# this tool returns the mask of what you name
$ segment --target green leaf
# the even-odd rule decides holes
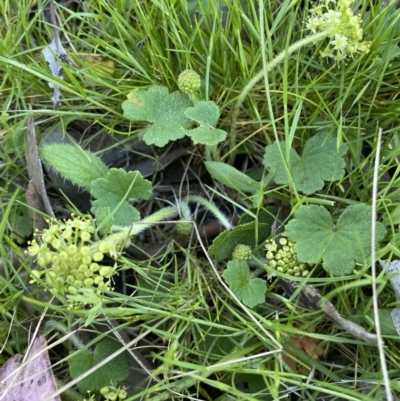
[[[337,140],[325,134],[321,133],[310,138],[305,144],[302,157],[299,156],[293,148],[290,149],[289,160],[285,160],[286,150],[286,146],[285,142],[277,142],[266,147],[263,164],[275,174],[274,181],[278,184],[287,184],[291,181],[287,169],[288,168],[294,184],[297,190],[307,194],[311,194],[323,188],[325,181],[329,182],[339,180],[344,174],[345,163],[343,157],[347,151],[347,145],[342,143],[337,148]]]
[[[124,111],[124,116],[131,121],[147,121],[152,123],[149,127],[145,129],[144,140],[147,145],[155,145],[161,147],[165,146],[169,142],[184,137],[185,133],[185,129],[190,128],[192,123],[190,119],[186,117],[184,113],[186,109],[192,105],[189,96],[178,91],[170,94],[167,88],[158,85],[154,85],[145,90],[134,90],[128,95],[128,99],[121,104]]]
[[[110,233],[113,225],[114,219],[115,218],[111,215],[111,211],[109,207],[99,207],[95,208],[95,213],[92,213],[95,215],[96,219],[96,224],[102,235],[105,236]]]
[[[103,386],[123,380],[127,378],[129,374],[129,365],[125,353],[122,353],[100,368],[82,380],[77,383],[80,392],[84,394],[90,391],[100,390]],[[72,356],[68,361],[69,365],[70,374],[72,378],[76,378],[94,366],[102,361],[116,351],[120,349],[121,345],[109,340],[101,340],[96,346],[93,354],[86,350],[81,351]]]
[[[122,169],[111,168],[105,178],[101,178],[93,181],[90,190],[91,194],[97,199],[93,202],[92,213],[100,216],[102,212],[102,208],[109,208],[114,215],[114,225],[128,226],[132,223],[140,220],[140,212],[126,201],[130,199],[149,199],[152,194],[151,190],[152,186],[151,182],[143,178],[141,174],[137,171],[133,171],[127,172]]]
[[[196,121],[199,125],[210,125],[215,128],[220,116],[219,107],[212,101],[199,101],[195,103],[194,107],[190,107],[185,111],[185,115],[192,120]]]
[[[198,128],[186,131],[186,134],[191,137],[195,144],[199,143],[212,146],[216,145],[226,139],[227,132],[220,129],[215,128],[220,116],[219,107],[212,101],[199,101],[195,103],[194,107],[189,107],[185,112],[186,116],[200,125]]]
[[[232,166],[222,162],[212,161],[206,161],[205,164],[207,170],[213,178],[230,188],[241,191],[251,193],[258,193],[261,184],[249,177]]]
[[[40,149],[40,155],[43,161],[50,166],[57,172],[61,174],[65,178],[89,191],[91,182],[99,178],[105,177],[109,170],[107,166],[101,161],[101,159],[92,153],[84,150],[77,146],[57,144],[54,144],[45,146]]]
[[[266,285],[266,281],[259,278],[250,279],[250,270],[248,264],[242,261],[229,261],[223,275],[224,279],[229,285],[232,291],[245,305],[251,308],[265,301]]]
[[[214,256],[219,261],[224,259],[231,258],[234,248],[239,244],[247,245],[251,247],[255,247],[259,243],[263,241],[271,235],[271,227],[275,219],[276,211],[275,207],[269,207],[264,210],[250,209],[251,213],[258,214],[257,220],[252,215],[245,214],[241,217],[237,226],[231,230],[225,230],[215,238],[209,250],[210,255]]]
[[[239,244],[247,245],[253,247],[256,245],[257,241],[262,241],[261,232],[265,232],[270,231],[270,225],[266,224],[257,224],[255,221],[247,224],[238,225],[231,230],[225,230],[215,238],[212,245],[208,250],[210,255],[214,256],[219,261],[231,257],[234,248]],[[258,237],[256,234],[256,228],[258,231]]]
[[[372,212],[371,207],[364,204],[348,206],[341,215],[335,225],[330,214],[324,207],[315,205],[301,206],[295,214],[295,218],[286,225],[287,236],[295,243],[294,249],[300,262],[314,264],[324,261],[323,268],[336,276],[350,274],[353,270],[356,262],[362,263],[371,254],[371,230]],[[386,231],[381,222],[376,222],[376,241],[382,240],[385,235]]]
[[[212,146],[216,145],[221,142],[225,140],[227,135],[227,132],[220,129],[216,129],[211,127],[205,126],[201,126],[191,130],[186,131],[186,134],[192,138],[194,144],[202,144]]]
[[[392,316],[391,311],[387,309],[379,309],[378,312],[382,335],[387,335],[398,336],[398,333],[394,324]],[[375,329],[374,312],[372,308],[367,311],[366,315],[364,318],[365,322],[369,324]]]

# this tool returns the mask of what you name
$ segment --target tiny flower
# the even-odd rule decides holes
[[[89,287],[93,286],[94,282],[94,280],[90,278],[86,278],[84,281],[84,285],[85,287]]]
[[[69,247],[68,245],[67,251],[69,255],[73,255],[77,253],[77,246],[75,245],[70,245]]]
[[[75,287],[71,285],[68,288],[68,292],[72,295],[76,295],[78,293],[78,289]]]
[[[110,392],[110,388],[107,386],[105,386],[100,389],[100,393],[104,396],[105,396]]]
[[[89,267],[92,272],[95,272],[99,270],[99,265],[96,263],[91,263]]]
[[[81,233],[81,237],[82,241],[86,242],[90,240],[91,238],[91,236],[89,232],[85,231]]]
[[[346,51],[346,48],[348,41],[347,37],[343,35],[335,34],[335,39],[331,41],[332,45],[334,45],[334,49],[338,50],[343,52]]]
[[[114,268],[109,266],[104,266],[100,269],[99,273],[101,276],[106,277],[113,275],[115,272]]]

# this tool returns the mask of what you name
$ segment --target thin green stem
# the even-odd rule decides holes
[[[274,68],[285,60],[285,58],[305,46],[320,41],[329,36],[329,32],[324,31],[316,34],[311,35],[294,43],[288,48],[284,50],[280,53],[267,65],[265,69],[260,70],[246,85],[239,96],[233,111],[231,123],[230,138],[230,152],[236,147],[236,128],[239,112],[244,100],[256,84],[261,80],[265,73],[269,73]],[[230,158],[230,162],[233,162],[233,152]]]

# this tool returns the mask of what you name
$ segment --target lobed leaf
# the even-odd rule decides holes
[[[195,103],[194,107],[190,107],[185,111],[185,115],[192,120],[196,121],[198,124],[207,126],[208,125],[215,127],[218,121],[220,116],[219,107],[212,101],[199,101]]]
[[[225,140],[227,135],[227,132],[220,129],[216,129],[211,127],[205,126],[200,126],[200,127],[186,131],[186,134],[192,138],[194,144],[202,144],[212,146],[214,146],[221,142]]]
[[[227,267],[223,274],[224,279],[229,285],[232,291],[245,305],[251,308],[265,301],[266,285],[266,281],[259,278],[250,279],[250,270],[248,265],[246,262],[233,260],[228,262]]]
[[[289,156],[289,160],[285,160],[286,150],[286,144],[284,141],[280,142],[276,142],[266,147],[263,160],[263,164],[274,173],[274,181],[278,184],[289,184],[292,180],[297,190],[307,194],[311,194],[323,188],[325,181],[329,182],[339,180],[344,174],[345,162],[342,157],[346,154],[348,148],[346,144],[341,144],[337,147],[337,140],[323,133],[320,133],[310,138],[305,144],[302,157],[299,156],[293,148],[290,148]]]
[[[178,91],[170,94],[167,88],[158,85],[154,85],[145,90],[140,89],[132,91],[128,96],[128,99],[122,103],[122,108],[124,112],[124,116],[131,121],[146,121],[152,124],[145,129],[144,140],[147,145],[155,145],[161,147],[165,146],[169,142],[184,137],[185,133],[185,129],[189,128],[192,124],[191,120],[184,115],[185,110],[192,105],[189,96]]]
[[[295,214],[295,218],[286,225],[286,231],[289,238],[295,242],[294,248],[300,262],[314,264],[323,261],[324,269],[336,276],[351,274],[355,266],[355,262],[362,263],[371,253],[371,231],[372,211],[371,207],[364,204],[348,206],[341,215],[335,225],[328,210],[321,206],[312,205],[306,206],[301,206]],[[376,242],[384,238],[386,231],[382,223],[376,221]]]
[[[195,144],[203,144],[213,146],[225,140],[228,132],[215,128],[220,115],[219,108],[213,101],[199,101],[195,103],[194,107],[190,107],[185,111],[185,115],[192,120],[201,125],[197,128],[186,131],[186,134],[191,137]]]
[[[152,186],[151,182],[143,178],[139,171],[134,171],[126,172],[124,169],[111,168],[106,177],[98,179],[92,182],[90,192],[97,199],[93,202],[92,211],[95,215],[100,215],[103,208],[109,208],[114,215],[114,225],[127,226],[135,222],[140,220],[140,214],[138,210],[127,202],[128,199],[149,199],[152,194]]]

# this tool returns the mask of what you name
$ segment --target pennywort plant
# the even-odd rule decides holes
[[[195,195],[186,196],[178,205],[163,208],[142,219],[138,210],[128,202],[134,199],[148,199],[152,196],[151,182],[143,178],[138,171],[127,172],[122,169],[109,168],[95,155],[76,146],[74,145],[45,145],[41,150],[42,159],[61,175],[90,192],[94,199],[91,211],[96,217],[96,223],[91,219],[85,219],[74,215],[64,222],[54,219],[48,221],[49,227],[41,233],[36,233],[36,238],[31,242],[27,252],[36,259],[38,268],[31,272],[32,281],[39,282],[44,280],[54,295],[75,295],[83,288],[93,288],[99,293],[112,289],[112,276],[117,273],[118,267],[116,262],[111,266],[103,261],[106,254],[116,261],[121,250],[129,246],[133,237],[161,221],[182,218],[177,223],[177,228],[181,234],[190,235],[193,226],[191,222],[190,202],[199,203],[212,212],[227,230],[232,230],[232,225],[226,217],[211,201]]]
[[[217,127],[221,111],[213,101],[200,99],[201,78],[194,70],[184,70],[177,79],[178,91],[170,93],[166,87],[157,85],[131,91],[122,105],[124,116],[142,130],[143,139],[146,144],[160,147],[186,136],[191,137],[194,143],[205,145],[206,166],[210,174],[218,181],[245,194],[252,207],[249,214],[242,217],[235,228],[211,202],[197,196],[188,196],[178,205],[164,208],[142,219],[139,212],[129,201],[135,199],[147,200],[152,196],[151,183],[138,172],[127,172],[122,169],[109,168],[95,155],[70,145],[47,145],[41,151],[42,159],[62,175],[90,192],[94,199],[91,211],[96,217],[98,229],[88,229],[87,222],[79,219],[60,223],[52,222],[50,227],[43,235],[41,244],[37,241],[32,243],[29,252],[38,258],[38,264],[45,270],[32,273],[37,281],[44,275],[57,292],[64,292],[63,285],[72,296],[81,288],[94,285],[101,291],[110,288],[110,276],[116,272],[116,266],[104,268],[98,264],[106,253],[116,259],[117,251],[128,245],[133,236],[163,220],[181,218],[177,226],[181,233],[189,234],[191,230],[189,202],[201,203],[214,214],[226,229],[213,242],[208,251],[217,260],[231,259],[223,276],[246,305],[251,307],[262,301],[265,284],[256,277],[261,271],[252,272],[249,267],[252,257],[252,249],[267,241],[264,257],[266,261],[262,270],[270,275],[283,273],[296,277],[308,276],[312,265],[321,264],[328,273],[336,276],[349,274],[369,256],[371,208],[365,204],[352,205],[342,209],[339,217],[333,217],[321,200],[314,200],[309,196],[343,178],[345,171],[345,156],[349,147],[330,134],[319,133],[307,139],[301,156],[287,140],[277,141],[266,147],[263,162],[267,175],[260,181],[254,180],[230,165],[219,161],[217,145],[226,139],[228,133]],[[233,112],[230,139],[231,150],[236,146],[236,121],[244,99],[263,76],[301,48],[327,40],[327,44],[320,56],[338,63],[361,52],[368,52],[370,43],[362,41],[363,33],[360,19],[350,8],[353,0],[327,1],[311,10],[306,26],[310,34],[281,52],[247,83],[237,99]],[[260,204],[265,191],[274,184],[286,187],[295,199],[294,217],[284,228],[286,237],[277,243],[269,238],[276,211],[266,209],[260,213]],[[64,274],[56,277],[46,271],[48,265],[64,266],[66,255],[71,258]],[[385,234],[384,227],[377,222],[376,241],[381,240]],[[98,231],[102,234],[94,241],[92,235]],[[320,246],[314,246],[317,235]],[[79,225],[86,227],[82,233]]]
[[[146,144],[161,147],[165,146],[168,142],[177,140],[187,136],[191,137],[195,144],[201,144],[206,146],[205,158],[210,159],[212,151],[214,157],[218,157],[214,147],[226,139],[227,133],[220,129],[216,128],[220,115],[219,107],[212,101],[199,100],[195,97],[201,86],[200,76],[194,70],[185,70],[178,76],[178,84],[179,90],[170,94],[167,88],[157,85],[151,86],[145,90],[136,88],[127,95],[127,100],[122,103],[125,118],[133,122],[146,122],[150,124],[143,129],[143,139]]]
[[[320,199],[311,197],[323,188],[326,184],[333,185],[335,181],[341,180],[345,173],[345,163],[344,158],[348,147],[344,144],[337,145],[337,139],[328,134],[318,133],[307,140],[301,156],[293,148],[289,146],[289,157],[286,159],[286,141],[279,141],[267,146],[263,163],[269,173],[263,181],[258,182],[238,171],[233,167],[220,162],[207,162],[206,166],[215,179],[233,188],[236,181],[236,188],[253,196],[245,198],[252,201],[255,209],[260,199],[257,195],[261,186],[263,193],[271,193],[270,187],[275,183],[295,194],[293,218],[283,228],[283,236],[277,239],[270,239],[273,210],[270,215],[264,210],[265,216],[259,213],[255,221],[248,223],[249,216],[242,218],[233,230],[222,232],[214,241],[208,252],[218,260],[234,259],[228,266],[224,276],[234,292],[247,306],[254,306],[254,302],[261,299],[260,283],[253,281],[257,275],[268,273],[269,278],[279,275],[303,278],[309,275],[313,267],[321,264],[328,275],[341,276],[349,275],[358,269],[363,268],[371,253],[371,233],[372,207],[362,203],[341,207],[339,215],[326,208]],[[252,272],[249,267],[252,257],[250,253],[242,251],[242,246],[246,245],[254,248],[265,240],[265,250],[262,258],[266,260],[263,268]],[[375,244],[385,237],[386,231],[382,223],[376,222]],[[234,289],[243,288],[244,284],[248,291]],[[332,207],[333,202],[326,202]]]

